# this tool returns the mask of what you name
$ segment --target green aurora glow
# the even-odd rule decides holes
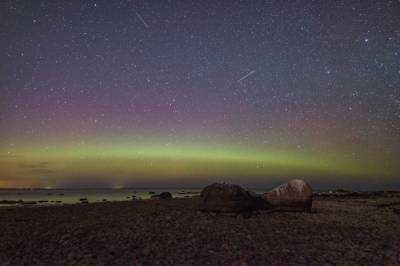
[[[286,177],[306,176],[312,180],[322,176],[349,177],[363,177],[364,179],[378,176],[382,177],[381,173],[385,171],[387,180],[395,178],[396,168],[390,169],[386,166],[378,165],[367,159],[361,160],[343,160],[337,153],[325,154],[303,151],[291,151],[275,149],[266,149],[254,147],[237,147],[225,145],[204,145],[198,144],[157,142],[152,140],[146,143],[121,143],[117,144],[95,143],[87,145],[54,145],[46,148],[34,146],[22,149],[15,148],[12,154],[2,154],[0,162],[1,168],[0,187],[31,187],[62,186],[66,183],[79,184],[83,181],[113,185],[117,184],[121,185],[140,184],[149,180],[161,182],[166,181],[174,183],[178,185],[183,182],[190,183],[191,180],[214,181],[270,181],[277,177],[288,176]]]

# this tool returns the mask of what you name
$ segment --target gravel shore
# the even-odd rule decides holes
[[[400,197],[396,195],[368,198],[330,198],[314,197],[312,213],[256,211],[249,217],[199,212],[196,208],[198,198],[155,200],[145,200],[52,206],[0,207],[0,265],[242,265],[400,265]]]

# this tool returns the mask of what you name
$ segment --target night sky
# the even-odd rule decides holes
[[[1,0],[0,9],[0,187],[121,186],[196,186],[215,181],[235,182],[249,186],[263,186],[301,176],[313,184],[371,186],[397,186],[400,175],[400,1],[370,0],[350,1],[107,1],[19,1]]]

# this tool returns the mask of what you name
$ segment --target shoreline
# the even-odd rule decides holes
[[[71,205],[78,204],[90,204],[112,202],[126,202],[148,200],[157,200],[150,197],[141,198],[141,197],[132,196],[121,199],[109,199],[105,198],[101,200],[97,200],[93,201],[89,198],[80,199],[73,202],[64,202],[61,200],[27,200],[25,201],[20,199],[18,200],[6,200],[0,199],[0,208],[13,207],[34,207],[57,206]],[[313,192],[313,199],[324,198],[329,198],[333,199],[340,198],[345,198],[349,199],[358,198],[390,197],[400,196],[400,190],[388,190],[366,191],[353,191],[340,190],[336,191],[329,191]],[[184,192],[179,192],[172,198],[177,199],[183,199],[190,198],[199,197],[200,193],[201,192],[188,191]],[[149,195],[154,195],[154,192],[150,192]],[[260,196],[262,194],[256,194]]]

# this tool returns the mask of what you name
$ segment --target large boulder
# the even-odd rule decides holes
[[[262,198],[275,208],[285,210],[310,211],[312,206],[312,189],[309,184],[302,180],[298,179],[294,179],[285,184],[283,184],[266,193],[262,194]]]
[[[203,189],[200,195],[200,202],[199,209],[203,211],[224,212],[248,212],[253,210],[259,208],[260,202],[249,192],[237,185],[233,184],[215,183],[208,186]]]

